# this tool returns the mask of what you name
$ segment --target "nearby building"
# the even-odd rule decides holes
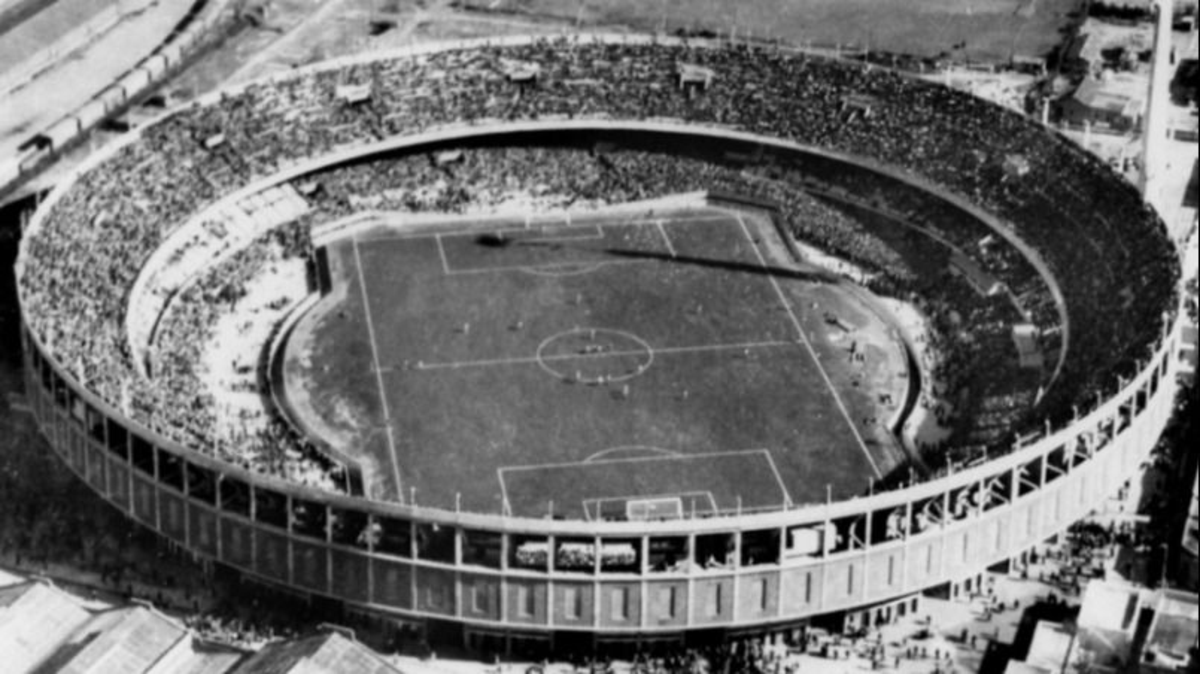
[[[253,674],[261,672],[288,674],[398,674],[398,670],[379,656],[355,641],[337,632],[333,631],[296,640],[269,644],[247,659],[228,674]]]
[[[1195,591],[1200,587],[1200,471],[1197,471],[1189,506],[1189,513],[1184,528],[1182,541],[1181,575],[1179,581],[1188,589]]]
[[[1075,635],[1062,624],[1048,621],[1038,621],[1026,660],[1022,663],[1028,672],[1043,672],[1057,674],[1068,671],[1069,664],[1075,641]]]
[[[121,672],[129,674],[246,674],[268,672],[275,674],[401,674],[378,654],[336,631],[293,641],[271,642],[257,652],[202,639],[178,620],[143,604],[119,606],[83,601],[46,581],[16,579],[17,583],[0,587],[0,654],[6,674],[54,672]]]
[[[1092,581],[1086,588],[1077,622],[1075,662],[1084,663],[1094,672],[1124,672],[1129,663],[1141,608],[1140,592],[1138,587],[1123,583]]]
[[[1154,610],[1154,617],[1141,652],[1139,673],[1144,674],[1153,674],[1195,671],[1200,662],[1197,651],[1200,632],[1200,603],[1197,595],[1165,589],[1159,597]]]
[[[1076,90],[1060,104],[1063,122],[1069,126],[1108,129],[1124,133],[1135,131],[1139,128],[1146,109],[1145,93],[1139,90],[1145,88],[1145,82],[1129,75],[1115,74],[1103,79],[1086,79]]]
[[[1200,662],[1197,656],[1197,636],[1200,631],[1198,595],[1172,590],[1153,591],[1129,585],[1097,580],[1087,586],[1075,624],[1041,620],[1037,624],[1024,661],[1011,660],[1004,674],[1160,674],[1195,671]]]

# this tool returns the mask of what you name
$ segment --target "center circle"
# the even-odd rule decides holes
[[[552,376],[566,382],[596,386],[626,382],[645,373],[654,361],[653,349],[646,341],[631,333],[619,330],[600,328],[575,328],[550,336],[538,346],[536,357],[541,368]]]

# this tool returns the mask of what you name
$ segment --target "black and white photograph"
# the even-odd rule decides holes
[[[26,674],[1200,674],[1200,481],[1197,401],[1200,13],[1197,0],[0,0],[0,673]]]

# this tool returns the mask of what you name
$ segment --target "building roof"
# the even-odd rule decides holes
[[[1145,94],[1137,90],[1139,80],[1125,75],[1115,75],[1103,80],[1089,78],[1084,80],[1071,97],[1080,104],[1091,109],[1133,117],[1142,113],[1145,105]]]
[[[1186,665],[1193,657],[1200,634],[1200,617],[1197,612],[1200,607],[1200,598],[1195,594],[1169,590],[1164,590],[1160,596],[1155,609],[1155,615],[1147,637],[1142,661],[1161,663],[1171,662]]]
[[[268,644],[234,670],[234,674],[401,674],[399,670],[385,661],[378,655],[366,647],[335,631],[288,642],[277,642]]]
[[[23,583],[26,582],[24,578],[10,574],[2,569],[0,569],[0,588],[6,587]]]
[[[1133,635],[1136,629],[1141,606],[1140,594],[1137,589],[1128,585],[1093,579],[1086,587],[1077,622],[1077,650],[1087,654],[1088,661],[1098,666],[1120,668],[1131,660]]]
[[[1119,583],[1096,580],[1092,580],[1085,589],[1078,620],[1079,628],[1108,630],[1132,634],[1135,628],[1140,604],[1140,596],[1137,588]]]
[[[30,581],[0,589],[0,652],[3,656],[3,669],[7,672],[20,673],[29,672],[55,653],[60,643],[91,618],[91,614],[72,596],[47,583],[34,581]]]
[[[1039,621],[1036,626],[1034,635],[1025,662],[1034,667],[1039,667],[1051,672],[1061,672],[1068,663],[1068,659],[1073,645],[1074,637],[1062,624],[1045,621]]]
[[[249,657],[251,652],[230,646],[193,639],[186,653],[180,655],[179,659],[171,662],[169,670],[164,670],[164,674],[168,671],[172,674],[223,674],[232,670],[236,665]]]
[[[100,612],[79,628],[59,648],[52,658],[35,672],[43,674],[143,674],[174,649],[191,638],[183,625],[153,610],[140,606],[132,606]]]
[[[1053,674],[1052,671],[1043,667],[1034,665],[1021,661],[1009,661],[1003,674]]]

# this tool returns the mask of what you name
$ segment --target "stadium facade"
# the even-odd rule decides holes
[[[573,521],[448,511],[372,500],[320,490],[243,468],[170,440],[131,419],[124,401],[104,398],[80,380],[82,366],[65,358],[26,312],[24,333],[28,399],[41,429],[65,464],[110,504],[194,554],[254,578],[360,611],[424,624],[478,647],[494,649],[521,642],[579,645],[681,640],[694,636],[782,631],[824,615],[841,614],[868,621],[910,608],[918,593],[948,584],[967,587],[986,570],[1062,532],[1116,492],[1149,455],[1175,408],[1181,330],[1172,317],[1134,373],[1101,399],[1081,400],[1072,420],[1028,437],[1006,454],[912,486],[841,501],[735,516],[659,521]],[[54,191],[25,234],[17,276],[37,261],[29,243],[79,182],[170,116],[95,157]],[[292,164],[223,198],[227,200],[259,192],[267,185],[389,147],[377,140],[343,153]],[[323,510],[326,527],[317,532],[299,526],[292,514],[299,507]],[[606,555],[634,551],[635,567],[608,568]],[[482,126],[447,127],[445,135],[479,135]],[[590,568],[559,563],[567,553],[590,559]],[[356,535],[337,535],[332,522],[353,522]],[[418,542],[431,538],[448,542],[427,553]],[[729,133],[725,130],[688,127],[687,134]],[[318,66],[350,69],[370,59]],[[22,283],[22,308],[31,311],[27,285]],[[224,94],[202,100],[201,106],[221,105]],[[763,144],[785,142],[764,136]],[[304,77],[302,70],[280,79]]]

